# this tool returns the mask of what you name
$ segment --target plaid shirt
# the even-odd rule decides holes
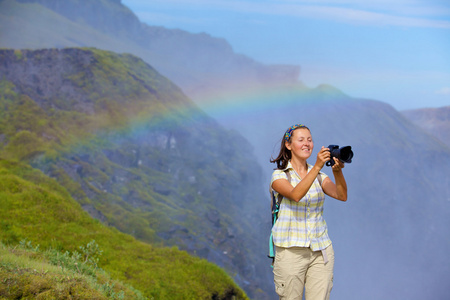
[[[316,178],[306,195],[298,202],[293,201],[287,198],[283,197],[278,215],[278,219],[272,229],[273,241],[276,246],[285,248],[292,247],[309,247],[314,251],[322,250],[328,247],[331,243],[328,233],[327,226],[323,216],[323,207],[325,196],[320,181]],[[291,176],[291,183],[294,187],[302,180],[294,169],[289,161],[287,168]],[[281,178],[288,179],[285,170],[275,170],[272,175],[271,184],[276,180]],[[325,173],[319,172],[323,181],[327,176]],[[311,170],[312,166],[308,164],[308,172]],[[278,193],[274,191],[276,198]]]

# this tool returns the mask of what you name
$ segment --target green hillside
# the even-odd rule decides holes
[[[55,181],[38,171],[20,163],[0,160],[0,238],[2,243],[11,247],[0,246],[0,297],[6,297],[6,287],[13,280],[24,282],[28,280],[39,280],[50,286],[51,281],[59,280],[65,282],[64,278],[58,280],[58,274],[49,279],[47,274],[53,274],[57,268],[51,267],[43,254],[25,254],[14,246],[25,240],[31,241],[32,245],[39,245],[41,250],[50,249],[73,253],[77,251],[81,253],[80,246],[86,246],[94,240],[102,252],[98,257],[98,266],[111,274],[112,278],[120,280],[138,289],[148,298],[161,299],[226,299],[234,295],[239,299],[246,299],[245,295],[226,273],[216,266],[202,259],[196,258],[174,248],[162,248],[150,246],[112,228],[103,225],[89,216],[76,201],[71,198],[68,192]],[[79,271],[69,270],[66,276],[78,282]],[[93,274],[102,285],[108,284],[107,275]],[[133,289],[123,288],[126,295],[133,299]],[[18,262],[10,257],[14,255],[25,257]],[[17,269],[27,270],[21,273]]]
[[[67,251],[63,253],[53,249],[43,251],[39,250],[39,246],[34,247],[30,241],[22,240],[19,246],[6,246],[0,243],[0,281],[0,299],[7,299],[133,299],[149,299],[135,289],[111,278],[106,272],[98,268],[96,264],[97,254],[91,251],[83,251],[81,255],[77,250],[71,253]],[[92,249],[91,245],[96,245],[94,240],[82,249]]]
[[[269,275],[265,252],[267,228],[263,227],[265,208],[260,182],[259,167],[249,153],[253,152],[247,142],[235,132],[225,130],[201,111],[176,86],[139,58],[128,54],[120,54],[88,48],[69,48],[65,49],[17,50],[0,50],[0,58],[5,64],[0,70],[0,157],[8,160],[24,162],[55,179],[86,212],[103,223],[146,243],[177,248],[210,261],[223,268],[241,286],[251,287],[247,292],[253,298],[261,299],[261,285],[251,282],[260,272]],[[243,219],[241,211],[254,211]]]

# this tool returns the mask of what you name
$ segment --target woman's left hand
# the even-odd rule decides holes
[[[333,157],[335,163],[332,167],[332,171],[334,172],[338,172],[342,170],[341,169],[345,167],[345,164],[335,157]]]

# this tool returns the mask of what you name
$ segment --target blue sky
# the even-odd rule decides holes
[[[121,0],[128,7],[146,24],[182,29],[194,33],[205,32],[213,36],[226,39],[237,53],[244,54],[260,62],[270,64],[295,64],[301,67],[300,80],[311,88],[323,83],[333,85],[351,96],[379,100],[390,104],[399,110],[427,107],[438,107],[450,105],[450,0],[377,0],[373,1],[359,0],[256,0]]]

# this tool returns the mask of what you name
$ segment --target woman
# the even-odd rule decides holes
[[[329,299],[333,283],[334,253],[331,241],[328,236],[326,223],[323,217],[323,205],[325,197],[324,193],[329,196],[342,201],[347,201],[347,186],[342,170],[344,164],[339,160],[334,158],[335,163],[332,168],[336,184],[321,170],[326,162],[330,160],[330,152],[328,148],[322,147],[318,153],[316,161],[313,166],[307,163],[307,159],[311,156],[314,145],[310,130],[305,125],[297,124],[289,128],[285,133],[278,157],[270,161],[277,164],[277,169],[272,173],[271,185],[277,199],[278,193],[283,196],[277,220],[272,229],[273,241],[276,248],[276,252],[273,272],[276,291],[281,300],[296,299],[301,300],[305,289],[305,300],[316,300]]]

